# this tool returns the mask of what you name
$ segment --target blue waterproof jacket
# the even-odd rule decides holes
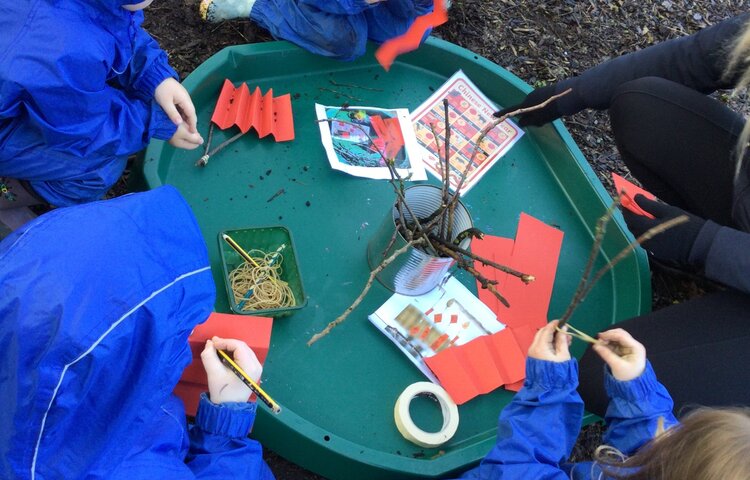
[[[215,478],[269,479],[273,477],[262,459],[260,444],[246,437],[255,417],[255,404],[235,403],[216,405],[202,397],[195,424],[187,428],[183,404],[171,392],[192,356],[186,339],[194,327],[206,319],[214,305],[215,289],[202,236],[187,204],[173,187],[52,211],[25,225],[0,243],[0,404],[0,479],[72,480],[77,479],[172,479]]]
[[[497,444],[478,467],[465,473],[461,478],[489,480],[511,479],[558,480],[575,480],[608,478],[597,463],[586,462],[575,464],[566,463],[579,434],[583,412],[583,403],[576,390],[578,383],[578,370],[576,360],[557,363],[527,358],[526,379],[523,387],[499,416]],[[657,381],[652,367],[648,363],[643,375],[631,381],[620,382],[606,372],[605,386],[610,397],[610,402],[606,415],[607,428],[603,439],[605,444],[616,448],[629,456],[654,437],[659,417],[663,417],[666,429],[675,425],[677,421],[672,414],[673,403],[666,389]]]
[[[118,179],[124,168],[127,156],[144,148],[150,138],[169,139],[177,129],[153,98],[154,90],[165,78],[178,76],[168,63],[166,54],[141,27],[143,12],[132,13],[121,8],[134,0],[14,0],[3,3],[3,13],[0,17],[0,158],[0,176],[29,180],[36,192],[53,205],[64,206],[96,200]]]
[[[313,53],[343,60],[352,60],[364,54],[368,39],[380,43],[405,33],[418,16],[431,12],[433,8],[433,0],[387,0],[369,5],[365,0],[256,0],[250,12],[250,18],[271,32],[274,37],[287,40]]]

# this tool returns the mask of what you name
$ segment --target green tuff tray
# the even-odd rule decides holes
[[[437,449],[425,449],[405,441],[394,426],[393,409],[397,397],[410,383],[426,380],[404,355],[366,319],[391,293],[377,283],[348,320],[310,348],[305,342],[348,307],[357,296],[369,275],[365,245],[390,208],[394,195],[389,183],[347,176],[328,167],[315,117],[314,102],[332,105],[346,103],[390,108],[403,107],[414,109],[459,68],[487,95],[501,106],[519,103],[531,87],[495,64],[453,44],[431,38],[415,52],[399,57],[388,73],[374,61],[372,48],[358,61],[345,63],[314,56],[284,41],[230,47],[212,56],[184,81],[198,109],[200,131],[204,137],[224,78],[277,94],[292,93],[296,140],[278,144],[269,136],[260,140],[253,131],[210,160],[205,169],[193,166],[201,152],[178,151],[160,141],[151,142],[144,160],[144,180],[150,189],[167,183],[177,187],[192,206],[208,245],[217,291],[225,291],[217,235],[220,231],[237,226],[285,225],[295,233],[297,261],[305,276],[308,306],[274,323],[271,347],[263,372],[264,387],[285,409],[278,416],[261,407],[253,433],[267,447],[302,466],[332,479],[377,479],[436,478],[453,475],[476,464],[495,445],[497,416],[514,394],[500,389],[459,406],[460,424],[454,439]],[[551,319],[561,315],[575,291],[593,240],[594,225],[612,201],[559,121],[541,128],[532,128],[463,199],[477,227],[489,234],[514,237],[520,212],[525,212],[565,232],[549,314]],[[650,283],[646,257],[640,249],[603,278],[576,312],[571,323],[591,334],[614,322],[639,314],[650,307]],[[618,213],[615,224],[608,227],[597,268],[631,241]],[[415,402],[411,409],[417,423],[427,430],[439,428],[439,409],[428,401]],[[217,311],[231,312],[225,295],[217,295]],[[235,128],[214,133],[215,144],[237,132]],[[586,347],[575,341],[572,352],[579,357]],[[477,289],[468,276],[457,276],[473,290]],[[282,187],[285,193],[271,199]]]

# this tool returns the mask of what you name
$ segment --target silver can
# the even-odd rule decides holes
[[[379,282],[390,290],[403,295],[416,296],[429,292],[438,285],[455,262],[452,258],[434,256],[418,248],[412,247],[397,258],[376,276]],[[399,213],[395,204],[368,244],[367,253],[368,263],[372,271],[384,260],[408,243],[400,233],[396,233],[395,241],[392,242]],[[440,208],[442,199],[441,188],[431,185],[416,185],[406,189],[404,195],[409,208],[414,215],[421,219],[427,218]],[[474,226],[468,211],[459,200],[454,211],[452,222],[452,241],[463,231]],[[468,249],[471,239],[466,237],[459,245],[461,248]],[[407,210],[403,212],[406,221],[413,220]],[[438,225],[432,231],[437,233]]]

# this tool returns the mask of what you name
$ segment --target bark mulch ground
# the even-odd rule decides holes
[[[531,85],[539,87],[579,73],[612,57],[646,47],[657,42],[686,35],[745,11],[745,0],[661,1],[640,2],[621,0],[547,0],[542,2],[517,0],[454,0],[448,23],[434,31],[435,35],[478,53],[507,69]],[[207,24],[199,20],[197,0],[159,0],[147,9],[145,26],[169,54],[171,63],[183,78],[224,46],[270,40],[270,35],[247,20],[228,21],[218,24]],[[614,171],[624,175],[628,173],[615,148],[606,114],[586,110],[563,121],[604,185],[613,194],[609,173]],[[669,273],[655,271],[653,275],[654,309],[700,295],[709,286],[697,284],[690,279]],[[313,480],[321,478],[268,451],[267,460],[278,479]],[[573,453],[575,460],[591,458],[592,452],[601,441],[601,426],[597,424],[583,429]]]

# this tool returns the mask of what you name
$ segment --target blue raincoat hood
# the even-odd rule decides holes
[[[88,474],[103,477],[121,462],[168,396],[191,358],[186,338],[194,327],[206,319],[214,303],[215,289],[202,236],[188,206],[174,188],[165,187],[149,192],[129,195],[112,200],[56,210],[38,218],[0,243],[0,356],[0,478],[46,479],[59,478],[82,478]]]

